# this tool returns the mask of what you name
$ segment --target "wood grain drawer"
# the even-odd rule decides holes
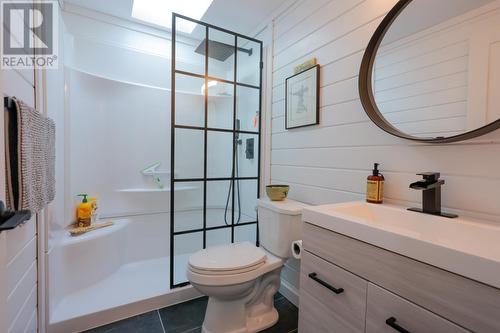
[[[353,273],[406,299],[463,327],[475,332],[500,332],[500,290],[415,260],[310,224],[305,222],[304,226],[303,243],[306,250]]]
[[[366,333],[394,333],[398,331],[396,325],[412,333],[426,333],[430,332],[449,333],[464,333],[468,331],[418,306],[403,299],[392,293],[370,283],[369,282],[368,287],[366,324]],[[394,328],[385,321],[392,319]]]
[[[300,333],[339,332],[364,332],[365,324],[367,281],[360,278],[304,250],[301,265],[299,329]]]

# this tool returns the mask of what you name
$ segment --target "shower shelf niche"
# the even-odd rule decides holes
[[[119,189],[114,192],[125,193],[144,193],[165,192],[171,192],[171,190],[168,186],[163,188],[135,188]],[[196,189],[199,187],[188,185],[178,185],[175,190],[177,191],[181,191],[192,190]]]

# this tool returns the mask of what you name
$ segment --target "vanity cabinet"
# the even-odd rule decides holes
[[[309,253],[304,251],[301,264],[301,280],[300,311],[301,321],[299,329],[300,333],[313,332],[364,332],[366,307],[367,281]]]
[[[371,283],[368,283],[366,322],[366,333],[379,333],[383,332],[392,333],[405,330],[409,332],[437,332],[444,333],[467,332],[468,331],[439,316],[416,305],[394,294]]]
[[[438,268],[305,222],[303,240],[304,248],[301,265],[301,278],[299,320],[299,333],[343,332],[365,332],[369,333],[390,332],[500,332],[500,290]]]

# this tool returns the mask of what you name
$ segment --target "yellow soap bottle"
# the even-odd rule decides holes
[[[78,227],[87,227],[91,225],[93,207],[92,203],[89,203],[87,198],[88,194],[81,194],[77,195],[83,197],[82,201],[77,207],[76,215],[77,219],[77,223]]]

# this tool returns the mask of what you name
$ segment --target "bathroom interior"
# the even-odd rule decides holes
[[[212,333],[461,332],[500,332],[500,0],[192,0],[90,0],[2,1],[2,62],[0,86],[5,98],[0,124],[0,333],[139,332],[143,333],[194,332]],[[37,60],[34,64],[20,63],[27,56]]]

